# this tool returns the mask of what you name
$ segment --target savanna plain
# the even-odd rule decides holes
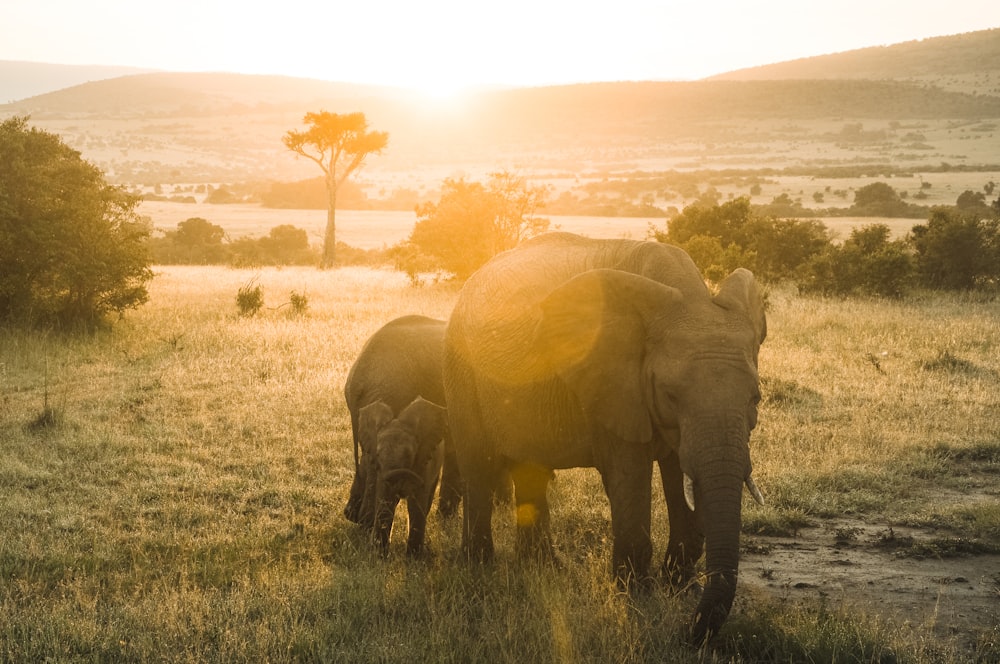
[[[696,597],[657,589],[632,595],[619,592],[610,574],[610,512],[596,470],[559,471],[550,491],[559,565],[541,566],[514,558],[511,510],[499,509],[495,520],[498,560],[491,566],[469,565],[460,556],[460,520],[431,515],[428,557],[409,561],[403,553],[405,517],[399,518],[387,561],[342,514],[354,470],[349,418],[341,390],[348,370],[367,337],[391,318],[412,312],[446,319],[459,289],[450,281],[413,286],[403,273],[368,268],[239,270],[219,267],[156,267],[149,303],[100,332],[70,337],[0,329],[0,661],[761,662],[998,662],[1000,650],[1000,302],[987,295],[915,294],[900,302],[806,298],[778,285],[769,290],[769,334],[760,358],[764,397],[751,447],[756,476],[768,506],[745,501],[740,589],[730,619],[707,651],[692,651],[681,640]],[[253,317],[239,316],[235,294],[250,282],[261,285],[266,306]],[[668,527],[663,500],[654,500],[654,544],[661,557]]]

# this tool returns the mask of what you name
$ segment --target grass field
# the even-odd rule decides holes
[[[105,331],[73,338],[0,329],[0,661],[759,662],[1000,662],[1000,303],[987,297],[920,295],[902,302],[808,299],[775,287],[769,294],[769,337],[761,352],[764,399],[752,446],[755,475],[769,502],[763,509],[745,502],[744,564],[734,612],[709,652],[695,654],[679,641],[695,599],[658,590],[632,597],[618,592],[611,578],[609,510],[596,471],[561,471],[551,489],[554,534],[562,566],[538,567],[514,561],[511,519],[496,518],[497,563],[483,569],[458,560],[459,523],[430,518],[430,559],[405,561],[402,532],[395,532],[390,560],[382,561],[341,513],[353,473],[349,420],[341,390],[348,369],[369,333],[404,312],[447,317],[458,287],[445,283],[413,288],[403,274],[358,268],[245,270],[159,266],[148,304]],[[885,568],[897,562],[981,563],[982,575],[962,579],[978,593],[963,622],[925,621],[887,584],[833,592],[765,582],[761,559],[777,580],[788,577],[777,543],[833,523],[829,540],[845,541],[842,557],[870,555]],[[264,290],[265,309],[253,319],[237,316],[236,291],[254,278]],[[862,526],[916,533],[898,546],[860,540]],[[654,545],[662,556],[667,526],[662,499],[654,504]],[[300,315],[286,304],[292,291],[308,296],[309,310]]]

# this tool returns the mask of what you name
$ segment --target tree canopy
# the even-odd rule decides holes
[[[322,267],[332,267],[336,262],[336,231],[335,214],[338,189],[349,176],[360,168],[369,154],[381,152],[389,142],[387,132],[369,131],[364,113],[340,114],[321,111],[306,113],[303,121],[308,127],[304,131],[289,130],[282,140],[288,149],[315,162],[323,170],[327,191],[327,223],[324,240]]]
[[[120,313],[143,304],[148,298],[145,283],[152,278],[146,242],[152,229],[135,212],[140,199],[106,183],[102,172],[61,141],[59,136],[28,126],[28,117],[13,117],[0,123],[0,321],[71,325],[96,323],[109,313]]]
[[[521,240],[547,230],[549,223],[547,219],[534,216],[538,209],[544,207],[548,193],[547,189],[529,184],[526,179],[508,171],[492,172],[486,184],[458,179],[447,179],[443,182],[441,197],[437,203],[427,203],[417,207],[418,219],[409,241],[423,255],[433,257],[438,265],[462,278],[466,278],[493,256],[518,244]]]

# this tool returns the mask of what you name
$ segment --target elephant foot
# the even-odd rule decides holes
[[[408,559],[417,560],[426,560],[432,558],[432,553],[429,548],[425,546],[415,547],[411,547],[407,546],[406,555]]]
[[[441,516],[447,519],[456,515],[462,498],[459,496],[452,498],[442,495],[438,501],[438,511]]]
[[[650,592],[655,589],[656,585],[655,579],[647,574],[637,574],[630,568],[619,568],[615,573],[615,578],[618,589],[622,592],[632,595],[642,595]]]

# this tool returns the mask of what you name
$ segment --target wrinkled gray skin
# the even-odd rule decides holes
[[[678,589],[693,579],[695,563],[705,551],[707,576],[704,590],[690,627],[690,640],[700,645],[718,631],[730,611],[737,583],[742,486],[752,486],[749,436],[756,423],[759,390],[757,358],[766,330],[762,299],[751,273],[740,268],[727,278],[713,298],[692,260],[679,248],[654,242],[588,239],[565,233],[550,233],[528,241],[488,262],[464,285],[446,330],[444,375],[451,433],[465,487],[463,548],[472,559],[490,560],[493,553],[489,491],[502,468],[508,467],[516,488],[518,551],[549,554],[551,547],[546,491],[552,468],[597,467],[611,504],[614,571],[623,584],[646,579],[651,559],[650,516],[652,462],[659,464],[670,524],[668,544],[661,572]]]
[[[445,322],[419,315],[409,315],[392,320],[373,334],[365,344],[349,373],[344,388],[345,399],[351,416],[356,472],[344,514],[347,519],[368,528],[373,528],[375,503],[374,484],[369,476],[375,460],[375,448],[366,446],[359,436],[359,421],[361,408],[382,400],[394,413],[398,413],[419,396],[437,404],[445,404],[442,380],[442,362]],[[449,516],[455,512],[461,497],[460,479],[454,455],[448,440],[438,508],[442,515]]]
[[[423,550],[427,518],[442,469],[444,453],[444,439],[447,428],[447,417],[445,408],[418,397],[396,416],[388,405],[381,401],[368,405],[361,410],[359,421],[359,434],[362,440],[375,449],[375,462],[373,471],[369,476],[370,492],[374,497],[374,533],[382,554],[387,555],[395,512],[400,500],[406,500],[409,519],[409,530],[407,540],[407,555],[418,556]]]

